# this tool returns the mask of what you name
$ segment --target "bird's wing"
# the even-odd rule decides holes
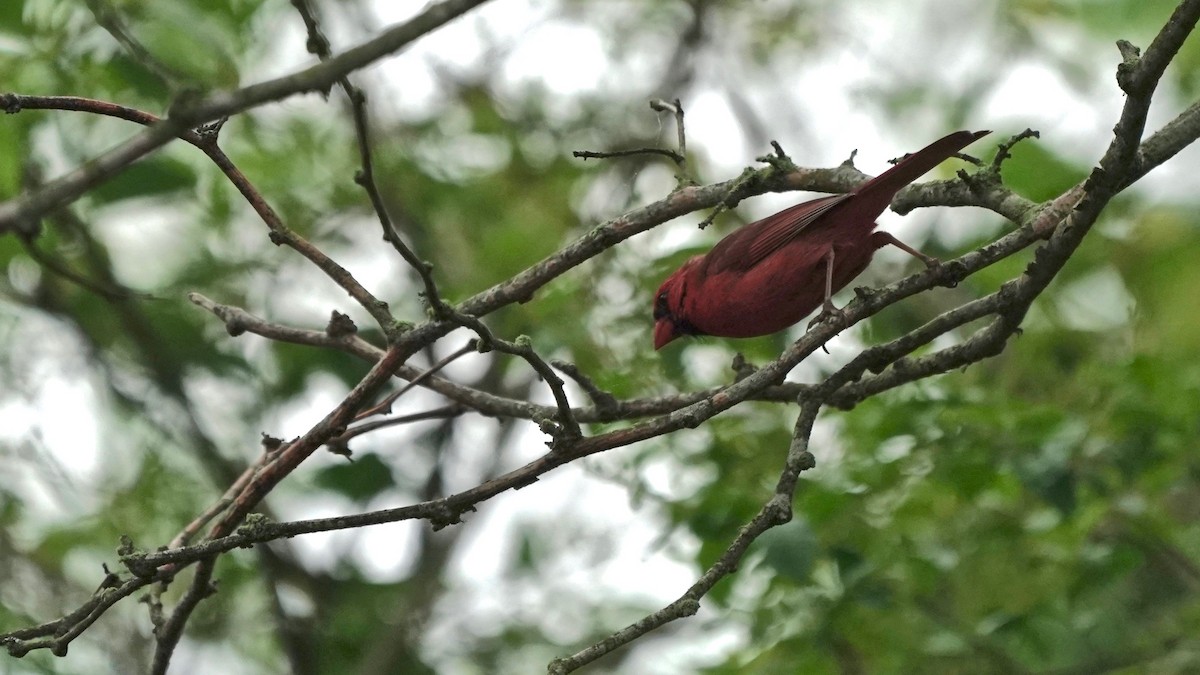
[[[753,267],[792,240],[831,208],[852,196],[847,194],[824,197],[801,203],[760,220],[741,227],[718,243],[706,257],[705,273],[716,274],[726,270],[746,270]]]
[[[789,208],[749,226],[758,225],[758,229],[749,247],[747,258],[747,267],[752,267],[791,241],[801,232],[833,207],[851,197],[851,194],[840,194],[808,201]]]

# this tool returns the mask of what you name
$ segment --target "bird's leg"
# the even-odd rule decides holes
[[[938,266],[941,262],[936,258],[928,255],[904,243],[889,233],[881,231],[875,231],[871,236],[875,250],[887,245],[892,245],[923,261],[927,267],[932,268]]]
[[[843,312],[832,303],[834,259],[835,255],[833,246],[829,246],[824,256],[825,270],[825,293],[821,311],[808,325],[809,329],[822,322],[836,319],[842,316]]]

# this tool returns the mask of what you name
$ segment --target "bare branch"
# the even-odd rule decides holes
[[[199,603],[216,592],[216,587],[212,577],[216,562],[215,556],[200,561],[191,584],[171,615],[156,631],[156,648],[150,671],[151,675],[165,675],[188,619]]]

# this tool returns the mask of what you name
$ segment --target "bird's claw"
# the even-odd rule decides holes
[[[821,323],[830,322],[844,318],[845,315],[844,310],[838,308],[831,303],[828,303],[823,306],[821,311],[808,325],[809,330]]]

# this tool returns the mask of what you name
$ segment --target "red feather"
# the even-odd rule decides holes
[[[876,218],[887,208],[896,192],[989,131],[953,133],[900,160],[896,165],[848,194],[828,196],[802,203],[740,228],[723,239],[706,255],[693,257],[662,283],[655,300],[655,349],[682,335],[710,335],[726,337],[751,337],[773,333],[795,324],[821,305],[832,311],[830,296],[863,272],[878,248],[891,243],[929,262],[933,260],[882,232],[874,232]]]

